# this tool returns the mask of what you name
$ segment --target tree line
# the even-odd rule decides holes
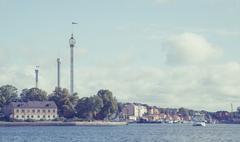
[[[116,118],[117,115],[120,108],[116,98],[113,95],[111,91],[107,90],[99,90],[96,95],[88,97],[79,98],[77,93],[70,95],[69,91],[65,88],[60,88],[56,87],[54,91],[50,94],[47,94],[47,92],[41,89],[37,88],[23,89],[19,95],[18,90],[15,86],[9,85],[4,85],[0,87],[0,113],[3,118],[3,107],[8,104],[12,102],[16,102],[39,101],[53,101],[56,103],[58,110],[58,114],[60,118],[67,118],[65,119],[77,118],[85,120],[110,120]]]

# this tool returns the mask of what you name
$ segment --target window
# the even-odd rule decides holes
[[[19,111],[17,108],[16,112],[18,113]]]
[[[26,117],[29,118],[29,116]]]
[[[40,110],[38,108],[37,112],[40,113]]]
[[[47,112],[45,111],[47,110],[42,110],[43,113]]]
[[[53,115],[53,118],[55,118],[55,115]]]
[[[23,114],[25,111],[24,109],[21,110]]]
[[[50,118],[50,115],[48,115],[48,118]]]
[[[32,113],[35,113],[35,110],[33,108]]]
[[[48,110],[49,114],[51,111],[52,110]]]
[[[45,115],[43,115],[43,118],[45,118]]]
[[[33,116],[32,114],[31,118],[35,117]]]
[[[16,118],[20,117],[18,116],[17,114]]]
[[[55,110],[52,111],[55,113]]]
[[[23,116],[22,114],[22,118],[25,118],[24,114]]]
[[[39,114],[38,117],[39,118],[40,118]]]

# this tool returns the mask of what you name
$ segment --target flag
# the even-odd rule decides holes
[[[79,23],[73,22],[71,23],[73,24],[77,24]]]

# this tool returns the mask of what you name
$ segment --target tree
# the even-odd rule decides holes
[[[56,87],[52,94],[50,96],[49,94],[49,99],[47,100],[52,101],[54,101],[56,104],[58,108],[58,113],[60,117],[71,118],[73,118],[75,115],[75,106],[78,100],[77,92],[72,95],[71,96],[66,88],[63,89],[59,88]]]
[[[17,90],[17,88],[11,85],[3,85],[5,86],[1,86],[0,89],[0,112],[1,112],[4,105],[8,105],[10,102],[17,101],[18,97]]]
[[[183,116],[189,116],[189,110],[182,107],[180,109],[179,107],[178,113],[182,115]]]
[[[99,90],[97,94],[97,96],[99,96],[103,101],[103,106],[101,110],[97,115],[97,118],[102,120],[105,119],[111,119],[111,117],[112,115],[117,113],[118,109],[118,105],[117,101],[115,97],[113,97],[112,92],[108,90]]]
[[[97,115],[101,110],[103,106],[103,102],[101,98],[99,96],[95,95],[91,97],[85,97],[80,99],[77,104],[75,108],[76,108],[77,114],[78,117],[90,120],[97,119]]]
[[[124,105],[124,104],[120,102],[116,104],[118,105],[118,110],[118,112],[117,110],[118,115],[123,111]]]
[[[20,93],[21,101],[27,102],[28,101],[46,101],[47,99],[47,92],[43,90],[36,88],[32,88],[30,89],[23,89],[21,95]]]

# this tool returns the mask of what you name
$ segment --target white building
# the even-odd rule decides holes
[[[32,120],[52,120],[58,117],[57,111],[57,107],[55,103],[56,102],[50,101],[31,101],[27,102],[11,102],[9,105],[4,108],[4,112],[5,116],[9,117],[10,119],[25,120],[31,119]]]
[[[147,107],[143,105],[139,104],[126,104],[123,109],[122,111],[125,118],[128,119],[137,121],[135,120],[139,119],[144,116],[145,113],[146,115],[147,111]]]

